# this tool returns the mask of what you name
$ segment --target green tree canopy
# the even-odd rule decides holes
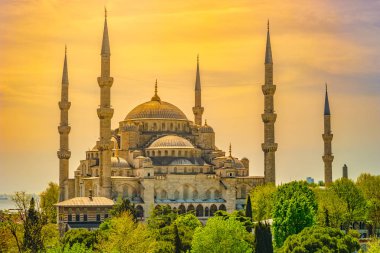
[[[173,231],[175,238],[175,248],[177,249],[179,245],[179,251],[177,252],[186,252],[191,249],[191,244],[193,237],[195,229],[202,226],[201,222],[198,219],[194,214],[190,213],[187,214],[179,215],[173,224]],[[176,229],[178,232],[178,238],[176,238],[177,234]]]
[[[332,183],[331,188],[338,196],[341,199],[346,203],[347,207],[347,211],[345,217],[346,222],[345,226],[348,231],[349,224],[355,221],[362,220],[364,219],[366,208],[366,202],[363,195],[362,191],[356,186],[352,180],[343,178],[337,180]]]
[[[314,192],[308,188],[307,182],[299,182],[296,181],[279,186],[274,196],[273,217],[273,225],[274,237],[277,247],[281,247],[288,236],[299,233],[306,227],[314,226],[317,208],[317,204]]]
[[[72,229],[68,231],[65,233],[63,239],[62,237],[62,242],[63,248],[70,248],[74,246],[74,244],[82,245],[86,246],[87,249],[92,249],[97,241],[96,235],[96,231],[90,231],[86,229]]]
[[[351,253],[360,248],[360,246],[357,238],[354,237],[349,234],[345,234],[341,231],[339,229],[326,227],[319,227],[316,226],[312,227],[308,227],[298,234],[292,235],[287,238],[283,246],[280,251],[282,253],[312,253],[316,252],[331,253]]]
[[[59,188],[58,184],[51,182],[50,182],[45,190],[40,195],[40,206],[42,214],[46,217],[47,222],[52,223],[56,223],[57,221],[57,210],[55,206],[53,205],[58,202],[59,192]]]
[[[273,249],[272,236],[270,225],[266,223],[259,222],[255,224],[255,242],[254,240],[255,251],[258,253],[273,253]]]
[[[250,194],[252,209],[252,217],[254,221],[259,221],[266,220],[272,218],[273,198],[274,192],[276,191],[276,187],[273,183],[269,183],[267,184],[255,187],[251,190]]]
[[[197,228],[195,231],[192,243],[192,253],[217,253],[221,252],[248,253],[253,252],[253,235],[247,232],[244,226],[238,221],[232,218],[226,219],[223,217],[214,217],[207,220],[206,226]]]

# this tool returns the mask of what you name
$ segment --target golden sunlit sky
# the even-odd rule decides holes
[[[216,132],[216,145],[225,151],[231,141],[233,156],[250,158],[250,175],[263,175],[263,124],[261,120],[263,109],[263,97],[261,89],[264,79],[264,58],[267,20],[270,19],[272,48],[274,65],[274,81],[277,86],[275,97],[275,108],[278,115],[275,130],[279,146],[276,156],[277,183],[304,179],[309,176],[319,180],[323,179],[323,111],[325,83],[328,82],[333,134],[333,179],[341,177],[343,163],[348,165],[350,178],[354,179],[363,172],[380,174],[380,1],[329,0],[309,1],[204,0],[200,1],[166,0],[67,1],[61,0],[0,0],[0,192],[9,193],[20,190],[40,192],[52,181],[58,182],[58,160],[56,153],[59,147],[59,110],[60,88],[65,44],[67,44],[71,107],[69,111],[69,120],[72,128],[69,136],[72,155],[70,161],[70,178],[89,148],[93,147],[98,137],[99,125],[96,110],[99,104],[99,87],[96,80],[100,73],[100,52],[105,5],[108,11],[108,24],[111,48],[111,74],[114,78],[111,101],[115,111],[112,121],[113,129],[136,106],[152,98],[156,77],[159,85],[159,94],[162,100],[175,104],[192,120],[196,63],[196,54],[200,54],[200,61],[204,117]]]

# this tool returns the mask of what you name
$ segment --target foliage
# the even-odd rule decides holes
[[[362,191],[364,196],[367,203],[367,211],[366,213],[367,223],[371,224],[373,229],[371,232],[373,234],[376,229],[380,227],[380,175],[375,176],[368,174],[361,174],[358,178],[356,184],[361,191]]]
[[[245,210],[245,216],[251,219],[252,219],[252,205],[250,195],[248,194],[246,205]]]
[[[213,217],[208,220],[206,224],[203,228],[199,227],[195,231],[192,243],[192,253],[231,252],[237,253],[244,252],[244,253],[253,252],[252,246],[253,242],[253,235],[247,232],[244,226],[240,222],[232,218],[226,219],[220,216],[218,217]]]
[[[380,239],[374,239],[374,240],[368,243],[367,246],[367,253],[379,253],[380,251]]]
[[[318,207],[317,222],[320,226],[324,226],[336,228],[340,228],[341,224],[346,223],[345,216],[347,212],[347,206],[346,202],[341,199],[331,188],[325,188],[323,189],[319,188],[315,188],[314,191],[317,197]]]
[[[0,211],[0,252],[14,252],[18,251],[21,252],[22,244],[23,231],[23,227],[20,223],[19,216],[16,214]]]
[[[259,221],[266,220],[272,218],[273,198],[274,193],[276,190],[276,186],[272,183],[267,183],[267,184],[259,186],[253,188],[250,193],[252,208],[252,217],[254,221]]]
[[[251,219],[245,216],[244,212],[242,211],[235,211],[231,213],[226,213],[228,212],[220,210],[216,212],[215,212],[214,216],[224,217],[222,218],[225,219],[229,219],[231,218],[240,222],[246,228],[247,232],[251,232],[253,227],[253,224]]]
[[[23,248],[31,250],[33,252],[38,252],[43,249],[43,244],[41,232],[42,228],[42,222],[40,214],[35,208],[35,203],[34,198],[31,198],[30,204],[29,207],[24,224],[24,235]]]
[[[81,244],[85,245],[87,249],[89,249],[93,248],[97,241],[97,232],[95,231],[90,231],[86,229],[71,229],[65,233],[63,238],[62,239],[62,244],[64,248],[69,248],[73,247],[74,244]]]
[[[358,239],[348,234],[347,235],[338,229],[334,228],[322,227],[315,226],[306,228],[298,234],[292,235],[287,238],[280,252],[285,253],[311,253],[316,252],[333,253],[337,252],[344,253],[351,253],[360,248],[359,244]]]
[[[346,178],[342,178],[333,182],[331,188],[338,196],[341,199],[346,203],[347,207],[347,211],[345,217],[346,222],[344,225],[347,231],[350,224],[355,221],[362,220],[364,216],[366,206],[366,202],[363,195],[362,191],[356,186],[352,180]]]
[[[60,242],[60,238],[57,224],[56,224],[51,223],[47,224],[42,227],[41,234],[42,241],[45,249],[49,248],[53,248],[59,246]]]
[[[63,246],[65,247],[59,246],[53,248],[47,249],[46,253],[91,253],[94,251],[91,249],[87,248],[85,244],[75,243],[71,246],[69,245]]]
[[[306,182],[299,182],[296,181],[279,186],[274,196],[273,217],[273,225],[274,237],[277,247],[281,247],[288,236],[299,233],[306,227],[314,226],[315,220],[315,216],[317,209],[317,204],[314,192],[310,189],[308,187]]]
[[[129,212],[125,212],[120,215],[106,221],[100,226],[99,233],[99,241],[96,248],[103,252],[124,252],[128,253],[153,252],[156,245],[155,240],[150,236],[149,232],[144,224],[140,223],[135,223],[132,216]]]
[[[117,200],[117,201],[110,212],[111,215],[114,216],[119,216],[128,211],[131,214],[134,221],[135,223],[137,220],[137,211],[134,204],[131,203],[129,199],[122,199],[120,196]]]
[[[58,202],[59,192],[59,188],[58,184],[51,182],[50,182],[47,188],[40,195],[40,205],[42,214],[46,217],[48,223],[56,223],[57,221],[57,210],[55,206],[53,205]]]
[[[195,215],[191,213],[186,213],[188,214],[179,215],[173,224],[173,229],[175,248],[176,250],[179,245],[179,251],[177,252],[186,252],[191,249],[191,244],[196,227],[197,228],[202,226],[201,222],[198,219]],[[177,231],[178,233],[178,239],[177,236]]]
[[[258,222],[255,226],[255,236],[254,247],[256,252],[265,253],[273,253],[273,249],[272,236],[270,225],[266,223]]]

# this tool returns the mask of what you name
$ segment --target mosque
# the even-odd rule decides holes
[[[154,207],[161,205],[168,205],[179,213],[192,212],[203,221],[219,210],[232,211],[244,208],[247,195],[251,188],[269,182],[275,183],[275,153],[278,146],[275,142],[274,125],[277,116],[274,109],[274,94],[277,88],[273,83],[273,64],[269,28],[268,24],[265,58],[265,80],[262,90],[264,97],[264,111],[261,116],[264,124],[264,143],[261,144],[264,155],[264,176],[249,176],[249,159],[233,157],[230,149],[227,153],[216,146],[214,129],[201,118],[205,109],[202,105],[202,90],[199,59],[197,58],[193,113],[194,121],[190,120],[177,106],[162,100],[158,92],[156,81],[154,94],[146,102],[136,106],[121,120],[116,128],[112,128],[111,121],[114,110],[111,105],[111,88],[114,81],[110,71],[111,55],[106,14],[101,49],[101,72],[97,80],[100,90],[100,105],[97,111],[100,129],[99,138],[91,150],[86,151],[84,159],[80,161],[73,178],[69,178],[69,161],[71,154],[69,148],[69,138],[70,126],[68,120],[68,112],[71,104],[69,100],[69,86],[67,56],[65,52],[61,92],[61,98],[59,105],[61,116],[58,131],[60,135],[60,147],[57,153],[59,160],[59,181],[60,193],[58,207],[58,222],[63,230],[78,227],[95,227],[108,216],[108,212],[118,197],[128,198],[135,206],[141,219],[148,217]]]

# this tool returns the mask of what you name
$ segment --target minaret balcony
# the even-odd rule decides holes
[[[194,114],[203,114],[204,110],[204,107],[193,107],[192,109]]]
[[[334,156],[330,154],[325,154],[327,155],[322,156],[323,161],[326,162],[333,162],[334,158]]]
[[[114,111],[114,109],[109,107],[102,107],[97,109],[97,112],[99,119],[111,119],[113,115]]]
[[[265,113],[261,115],[262,117],[263,122],[266,123],[274,123],[276,121],[277,115],[278,114],[272,113]]]
[[[68,110],[70,108],[71,104],[71,102],[65,101],[61,101],[58,103],[60,110]]]
[[[106,87],[112,87],[113,81],[114,81],[113,77],[98,77],[97,79],[99,87],[101,88]]]
[[[71,127],[67,125],[62,125],[58,126],[58,132],[61,134],[69,134],[71,129]]]
[[[69,159],[71,156],[71,152],[68,150],[60,149],[62,150],[57,151],[57,155],[59,159]]]
[[[326,134],[322,134],[323,140],[326,142],[331,142],[333,138],[333,134],[329,133],[324,133]]]
[[[276,85],[262,85],[262,91],[264,95],[274,95],[274,94],[276,90]]]
[[[271,152],[273,152],[277,151],[278,145],[277,143],[263,143],[262,146],[262,150],[266,153]]]

